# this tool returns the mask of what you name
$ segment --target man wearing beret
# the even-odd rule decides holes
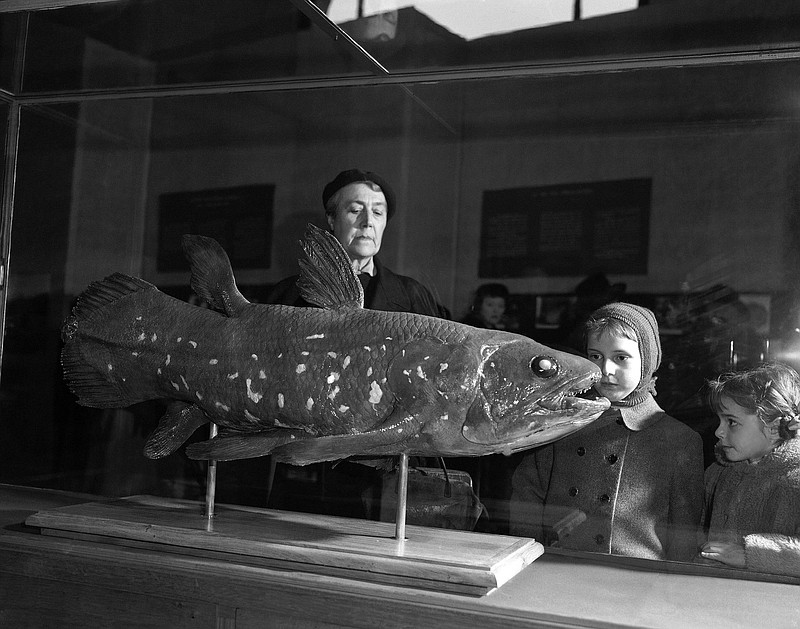
[[[449,318],[447,310],[437,302],[427,288],[412,278],[395,273],[382,264],[376,256],[380,250],[385,228],[396,210],[395,197],[390,185],[376,173],[351,168],[340,173],[323,189],[322,198],[328,224],[333,234],[345,248],[364,288],[365,307],[376,310],[414,313]],[[356,463],[342,462],[338,464],[323,463],[307,466],[300,472],[283,465],[278,466],[274,474],[269,507],[273,507],[363,518],[378,518],[381,477],[376,470]],[[268,298],[269,303],[306,307],[312,306],[302,298],[296,284],[298,275],[281,280],[273,289]],[[299,473],[316,477],[316,482],[297,483],[291,479]]]
[[[364,288],[366,308],[385,311],[407,312],[449,318],[446,308],[437,303],[430,291],[420,283],[412,278],[395,273],[381,263],[375,256],[379,253],[385,228],[396,210],[394,193],[388,183],[376,173],[357,169],[350,169],[339,173],[323,190],[322,199],[328,224],[333,234],[345,248]],[[298,275],[281,280],[272,290],[267,301],[271,303],[306,307],[310,305],[301,298],[296,283]]]

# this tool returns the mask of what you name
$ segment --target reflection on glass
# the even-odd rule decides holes
[[[356,167],[377,171],[395,185],[399,204],[380,254],[393,269],[422,281],[457,319],[467,314],[478,286],[501,283],[508,289],[505,320],[544,345],[583,351],[572,342],[577,320],[610,296],[650,308],[658,321],[662,349],[656,403],[701,438],[705,466],[712,463],[718,420],[701,395],[705,380],[770,358],[800,367],[797,192],[795,183],[798,159],[797,62],[790,58],[765,62],[542,77],[526,77],[265,92],[100,100],[58,105],[25,105],[22,112],[0,406],[9,436],[0,442],[0,481],[118,495],[145,493],[200,499],[204,494],[204,467],[180,451],[156,462],[143,457],[140,450],[166,408],[160,399],[123,409],[90,409],[76,405],[59,374],[60,326],[78,294],[91,282],[118,271],[144,278],[178,299],[191,300],[187,269],[165,250],[165,240],[197,216],[165,216],[176,199],[191,209],[212,197],[271,199],[271,243],[253,235],[253,207],[217,218],[202,205],[203,229],[235,234],[259,255],[237,257],[236,279],[248,300],[263,300],[274,283],[296,272],[297,242],[308,222],[325,225],[320,190],[340,170]],[[118,24],[173,3],[120,4],[36,13],[33,39],[73,43],[63,49],[32,46],[27,90],[158,83],[287,75],[303,65],[236,64],[224,54],[235,37],[211,43],[188,27],[169,55],[146,38],[128,37]],[[320,474],[305,466],[272,470],[268,457],[219,465],[219,501],[326,511],[334,508]],[[473,487],[488,511],[474,524],[477,530],[508,534],[511,517],[511,479],[523,455],[448,461],[451,473]],[[302,72],[362,72],[338,54],[326,61],[312,55]],[[400,67],[424,67],[438,49],[413,46],[396,58]],[[580,21],[587,26],[644,15],[644,8]],[[496,50],[517,58],[528,53],[505,37]],[[765,41],[788,41],[784,27],[766,31]],[[578,27],[572,21],[533,30],[550,33]],[[452,63],[467,63],[476,46],[451,56]],[[282,494],[270,493],[273,474],[281,474]],[[389,498],[391,483],[382,481],[377,494]],[[670,11],[673,3],[653,4],[652,11]],[[266,192],[264,197],[245,197],[242,190]],[[123,59],[120,73],[106,59]],[[102,39],[85,40],[89,29]],[[305,20],[292,12],[292,25]]]

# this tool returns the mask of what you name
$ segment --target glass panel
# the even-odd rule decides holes
[[[259,80],[315,75],[369,74],[369,69],[334,43],[288,2],[261,2],[257,0],[237,0],[234,6],[228,3],[198,3],[191,0],[149,0],[98,4],[32,13],[24,87],[28,92],[183,84],[201,82]]]
[[[0,408],[6,439],[0,441],[0,481],[116,495],[144,493],[199,499],[205,491],[204,465],[187,457],[183,448],[161,460],[146,459],[141,449],[167,407],[162,393],[124,409],[79,407],[64,384],[59,363],[61,325],[81,290],[115,271],[141,277],[180,300],[197,303],[177,241],[180,234],[193,230],[216,237],[229,252],[240,289],[249,301],[263,302],[276,282],[297,272],[297,242],[309,221],[326,227],[320,192],[338,171],[356,167],[378,172],[393,185],[398,200],[379,255],[388,268],[421,281],[457,321],[471,314],[479,285],[502,282],[509,291],[504,326],[557,350],[581,352],[569,336],[590,279],[604,273],[607,293],[652,308],[660,319],[663,360],[658,376],[658,403],[703,439],[703,466],[712,463],[716,417],[697,394],[706,378],[771,357],[800,367],[797,264],[798,60],[770,61],[542,77],[486,78],[392,85],[142,98],[111,97],[72,104],[24,105],[22,113]],[[218,464],[218,501],[385,518],[392,499],[390,480],[344,467],[271,465],[268,457]],[[467,472],[488,511],[474,525],[479,531],[510,532],[512,474],[524,456],[495,454],[478,459],[448,457],[450,470]],[[45,63],[31,61],[41,87],[87,85],[84,70],[44,76]],[[190,441],[205,440],[205,426]],[[435,468],[433,456],[417,462]]]
[[[800,8],[789,0],[758,7],[735,1],[652,0],[645,2],[630,0],[560,0],[545,2],[510,0],[501,3],[478,0],[424,0],[412,2],[404,0],[321,0],[316,5],[390,71],[460,66],[477,66],[597,58],[607,60],[623,57],[696,50],[775,47],[798,42]]]
[[[383,71],[344,39],[334,42],[322,22],[330,17],[389,72],[591,59],[606,61],[679,52],[753,50],[783,54],[794,49],[800,37],[800,8],[792,1],[774,2],[764,7],[738,2],[660,1],[638,7],[630,0],[578,2],[581,19],[576,20],[574,1],[535,3],[512,0],[504,3],[437,1],[415,2],[335,0],[319,3],[319,12],[302,13],[289,2],[262,3],[255,0],[198,4],[189,0],[151,0],[142,2],[114,2],[32,13],[24,85],[25,92],[176,85],[222,81],[259,81],[282,78],[369,75]]]
[[[0,88],[10,92],[16,91],[17,82],[14,76],[15,46],[18,38],[23,18],[22,14],[0,14]]]

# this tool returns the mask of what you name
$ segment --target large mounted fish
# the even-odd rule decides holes
[[[415,314],[363,309],[363,291],[344,249],[330,233],[309,225],[303,244],[300,285],[303,296],[320,309],[249,303],[238,291],[227,254],[214,239],[184,235],[183,246],[191,265],[193,290],[214,308],[200,308],[168,296],[144,280],[117,273],[88,286],[63,326],[62,364],[66,381],[82,406],[122,407],[146,400],[164,398],[173,400],[145,446],[146,457],[159,458],[177,450],[203,423],[214,422],[220,430],[216,438],[187,446],[187,454],[194,459],[232,460],[272,454],[280,461],[301,465],[353,456],[378,457],[403,453],[425,456],[473,456],[520,451],[558,439],[590,423],[610,405],[606,399],[591,400],[577,397],[601,377],[598,368],[584,358],[550,349],[526,337],[503,331],[480,329],[447,320]]]

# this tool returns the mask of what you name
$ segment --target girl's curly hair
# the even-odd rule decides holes
[[[779,438],[782,442],[797,436],[800,425],[800,416],[798,412],[800,405],[800,375],[789,366],[779,363],[765,363],[746,371],[726,373],[714,380],[708,381],[708,403],[715,412],[720,413],[723,398],[727,398],[744,408],[752,412],[769,428],[776,428]]]

